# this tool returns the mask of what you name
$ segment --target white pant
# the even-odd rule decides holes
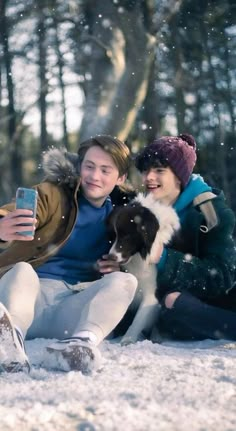
[[[133,299],[137,285],[137,280],[132,274],[117,272],[111,273],[96,281],[87,283],[81,283],[75,286],[68,285],[65,281],[46,279],[39,279],[32,266],[24,262],[19,262],[0,279],[0,300],[7,308],[15,325],[19,327],[28,339],[37,338],[53,338],[62,339],[68,337],[80,331],[92,331],[100,342],[113,330],[122,318]]]

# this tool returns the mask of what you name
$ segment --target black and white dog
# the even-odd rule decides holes
[[[122,207],[117,207],[111,214],[108,219],[108,230],[113,243],[109,253],[114,255],[126,271],[135,275],[138,281],[138,287],[133,301],[131,305],[131,309],[136,312],[133,322],[124,336],[121,341],[122,345],[136,342],[141,336],[143,331],[150,331],[154,323],[157,319],[160,308],[155,293],[157,286],[157,269],[154,263],[160,246],[168,243],[180,226],[179,220],[177,215],[173,208],[155,201],[151,194],[146,196],[139,192],[137,197],[126,206]]]

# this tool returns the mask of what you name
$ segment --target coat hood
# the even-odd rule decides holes
[[[64,148],[56,149],[58,148],[52,148],[43,154],[42,163],[42,167],[44,174],[44,180],[60,185],[66,185],[70,188],[75,188],[78,182],[79,175],[80,169],[79,162],[79,158],[78,154],[69,152]]]
[[[80,162],[78,154],[69,152],[64,148],[56,149],[58,148],[52,148],[44,153],[42,159],[42,167],[44,174],[44,180],[61,186],[65,185],[71,189],[75,189],[77,187],[80,176]],[[130,200],[134,198],[136,194],[133,188],[128,182],[120,186],[115,186],[114,190],[110,194],[112,201],[117,205],[125,205]]]

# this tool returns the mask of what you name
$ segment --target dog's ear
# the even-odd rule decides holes
[[[141,257],[145,260],[150,253],[159,227],[159,223],[157,219],[152,212],[148,209],[144,207],[143,206],[140,216],[137,216],[137,220],[134,221],[137,223],[137,230],[140,235],[142,239],[142,248],[140,252]]]
[[[119,210],[118,206],[117,208],[116,208],[112,211],[111,212],[107,217],[105,222],[107,230],[108,237],[109,241],[113,242],[116,238],[115,225],[117,217]]]

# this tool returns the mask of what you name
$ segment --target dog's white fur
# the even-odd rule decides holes
[[[154,214],[157,219],[159,224],[159,228],[149,254],[144,261],[138,252],[130,258],[123,266],[126,271],[135,275],[138,281],[138,287],[133,301],[131,305],[132,309],[137,310],[135,317],[131,325],[121,341],[123,345],[136,342],[140,337],[143,331],[151,330],[158,317],[160,306],[156,297],[155,292],[157,288],[157,268],[155,264],[158,254],[159,248],[161,244],[166,245],[170,241],[174,234],[180,227],[179,219],[175,211],[172,207],[162,204],[156,201],[151,194],[147,195],[140,193],[134,200],[150,210]],[[116,255],[118,260],[122,263],[122,254],[116,248],[116,241],[111,248],[110,253]]]
[[[174,209],[170,206],[165,205],[155,200],[152,194],[145,195],[140,192],[134,200],[138,202],[143,206],[150,210],[158,220],[160,228],[157,232],[148,260],[151,263],[155,262],[156,258],[160,245],[160,244],[167,245],[170,241],[174,234],[180,227],[180,223],[177,214]]]

